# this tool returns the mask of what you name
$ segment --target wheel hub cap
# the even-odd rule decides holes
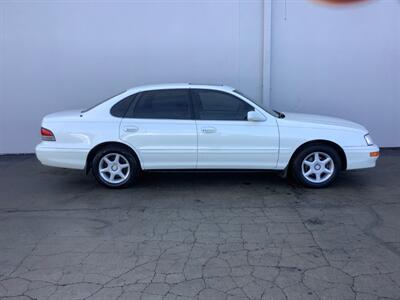
[[[120,183],[124,181],[129,177],[130,173],[130,165],[126,157],[121,154],[117,153],[109,153],[104,156],[100,160],[98,168],[99,168],[99,173],[102,179],[107,182],[112,184],[116,184]]]
[[[305,157],[302,163],[302,174],[305,179],[313,183],[322,183],[326,181],[333,175],[335,168],[334,162],[330,155],[324,152],[313,152]]]

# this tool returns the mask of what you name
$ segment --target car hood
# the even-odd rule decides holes
[[[314,125],[318,126],[322,125],[333,126],[348,128],[361,130],[366,131],[366,130],[362,125],[346,120],[338,118],[326,116],[310,114],[294,113],[288,112],[284,112],[285,116],[284,120],[298,122],[310,125]]]

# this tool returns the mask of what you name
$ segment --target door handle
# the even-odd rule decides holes
[[[204,127],[200,130],[204,133],[214,133],[218,130],[216,128],[212,127]]]
[[[135,126],[130,126],[132,127],[124,127],[123,131],[124,130],[126,132],[131,132],[129,133],[136,132],[140,129],[139,128]]]

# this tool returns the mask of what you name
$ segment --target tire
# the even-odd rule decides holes
[[[140,170],[140,166],[136,158],[132,154],[131,152],[123,147],[117,146],[106,146],[97,152],[92,161],[92,172],[97,181],[104,186],[111,188],[125,188],[133,184],[139,176]]]
[[[337,151],[332,146],[321,144],[316,144],[309,146],[297,153],[292,162],[291,167],[291,172],[297,182],[298,182],[304,186],[314,188],[323,188],[329,186],[336,178],[341,168],[341,159]]]

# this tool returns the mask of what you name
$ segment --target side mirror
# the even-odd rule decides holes
[[[247,120],[250,121],[257,122],[261,122],[266,120],[266,117],[259,112],[260,111],[254,110],[256,111],[249,111],[247,114]]]

